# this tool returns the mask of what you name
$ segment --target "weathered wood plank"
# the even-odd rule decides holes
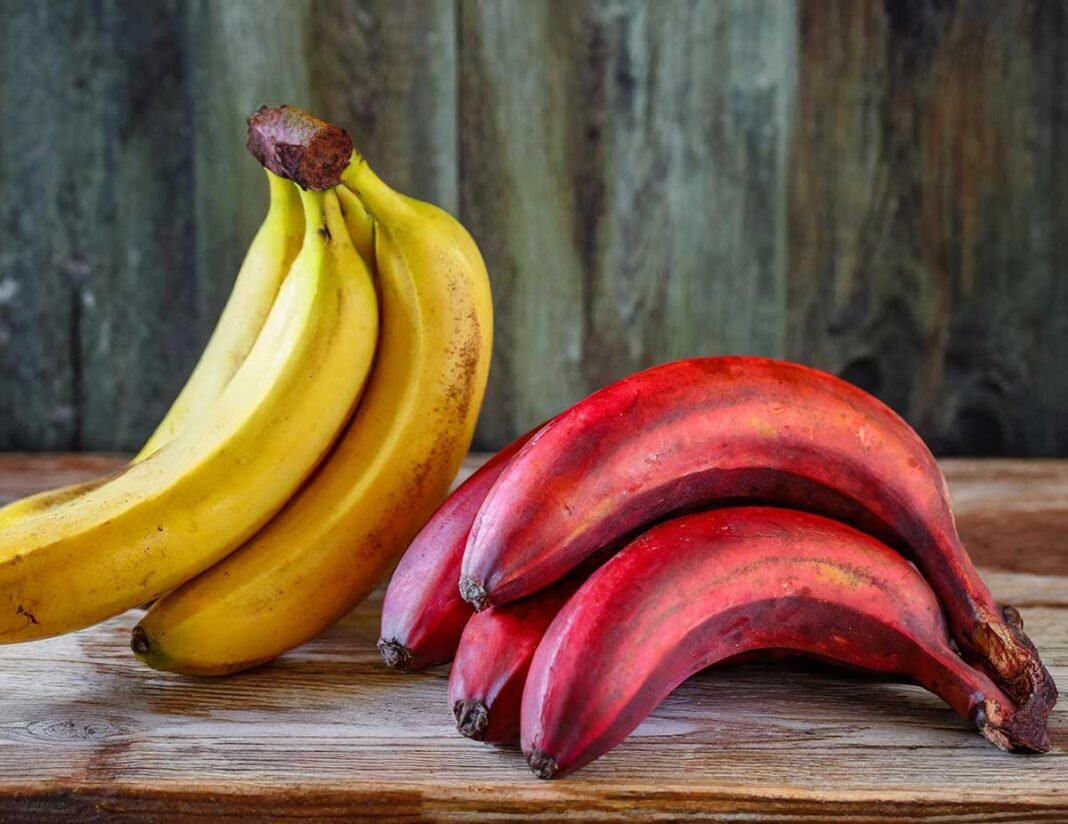
[[[266,211],[266,185],[261,167],[245,150],[247,116],[261,106],[285,102],[310,108],[312,104],[303,34],[306,26],[307,4],[298,0],[257,0],[230,4],[214,0],[190,0],[187,6],[186,51],[190,74],[190,105],[187,138],[195,144],[194,171],[195,187],[188,195],[194,204],[196,223],[196,272],[190,287],[198,293],[198,333],[205,342],[232,285],[247,246]]]
[[[457,151],[457,37],[456,0],[366,0],[358,4],[341,0],[321,0],[312,5],[310,63],[316,111],[348,128],[355,144],[381,176],[399,190],[458,214]]]
[[[104,35],[97,63],[78,69],[108,78],[108,88],[100,90],[97,119],[85,125],[103,145],[104,164],[97,168],[102,209],[82,216],[77,230],[85,235],[86,276],[78,279],[80,308],[72,319],[80,342],[72,355],[78,381],[76,447],[128,448],[144,439],[158,411],[167,408],[182,364],[200,346],[189,319],[197,317],[196,290],[192,285],[194,216],[190,192],[194,184],[193,153],[190,142],[179,137],[188,131],[187,96],[189,92],[184,45],[184,5],[177,0],[147,5],[125,3],[106,4],[98,20]],[[80,150],[63,162],[81,163]],[[80,187],[77,177],[67,179],[67,186]]]
[[[461,4],[461,215],[482,246],[495,286],[498,339],[480,445],[498,446],[591,391],[638,368],[677,357],[726,351],[782,354],[786,222],[785,187],[796,47],[795,7],[792,2],[687,3],[591,2]]]
[[[82,453],[0,453],[0,505],[30,494],[107,475],[118,469],[128,461],[129,456],[120,454]]]
[[[126,265],[125,232],[115,223],[125,215],[125,192],[116,194],[116,177],[123,164],[135,179],[148,170],[126,151],[121,116],[131,103],[119,38],[129,35],[133,51],[146,30],[122,26],[121,14],[111,2],[95,5],[18,1],[5,4],[0,43],[0,230],[0,448],[77,448],[84,444],[84,400],[93,393],[106,403],[116,381],[93,387],[84,368],[89,351],[102,346],[114,300],[139,300],[133,295],[110,295],[107,288]],[[158,198],[167,194],[168,184],[148,178],[135,183]],[[143,288],[148,296],[166,287],[166,271]],[[128,409],[137,410],[141,398],[136,390],[124,399]],[[161,308],[145,299],[140,306],[147,317]],[[142,237],[128,249],[133,255],[146,249]],[[161,26],[165,27],[171,8],[160,7]],[[181,203],[173,205],[174,220],[182,222]],[[123,353],[116,352],[116,371],[123,369]],[[162,334],[169,331],[166,321],[157,327]]]
[[[805,2],[801,16],[800,92],[791,179],[790,355],[842,374],[879,395],[913,421],[938,452],[953,454],[1063,454],[1068,447],[1065,404],[1068,386],[1068,285],[1064,279],[1068,178],[1064,175],[1068,56],[1068,11],[1064,4],[1032,2],[857,3]]]
[[[101,786],[60,796],[29,793],[0,807],[10,823],[46,820],[59,822],[233,820],[263,822],[372,820],[379,822],[494,820],[607,821],[681,820],[791,824],[801,822],[853,822],[857,824],[928,821],[942,824],[992,822],[1060,824],[1066,806],[1055,797],[1021,801],[1001,798],[994,793],[978,798],[951,793],[940,798],[914,799],[909,793],[887,788],[879,791],[841,792],[832,800],[810,791],[789,788],[774,792],[766,787],[690,788],[659,785],[631,786],[607,783],[593,787],[543,789],[526,785],[492,786],[472,783],[429,786],[383,785],[371,796],[364,787],[325,790],[303,786],[281,787],[269,795],[237,792],[228,784],[196,796],[177,790],[148,790]]]
[[[569,780],[547,784],[532,777],[515,747],[491,748],[461,738],[453,731],[445,700],[445,670],[407,676],[384,671],[375,647],[380,594],[326,634],[268,668],[223,680],[200,681],[153,673],[134,662],[124,646],[135,614],[68,637],[0,651],[0,815],[6,820],[32,810],[67,811],[69,819],[103,800],[105,809],[131,815],[194,813],[215,818],[273,811],[291,816],[400,815],[420,812],[449,816],[553,814],[581,819],[624,811],[639,819],[656,814],[744,813],[763,821],[773,811],[784,820],[906,821],[930,812],[952,822],[993,816],[1015,821],[1051,821],[1068,814],[1068,710],[1053,713],[1054,753],[1037,759],[998,752],[933,697],[919,688],[870,681],[860,676],[770,667],[723,668],[704,672],[678,689],[622,746]],[[1025,611],[1029,629],[1058,680],[1068,677],[1068,578],[1051,579],[1039,594],[1051,604]]]
[[[1054,538],[1068,533],[1068,461],[946,459],[941,463],[950,487],[958,528],[969,553],[978,565],[1011,571],[1068,576],[1068,543]],[[85,453],[45,455],[0,453],[0,504],[42,490],[101,476],[121,467],[127,456]],[[486,459],[489,453],[470,453],[453,485],[458,485]]]
[[[573,241],[573,206],[568,202],[576,183],[567,157],[569,118],[562,104],[568,99],[567,74],[554,43],[572,44],[575,7],[521,2],[476,3],[460,1],[460,217],[478,242],[489,268],[494,294],[495,326],[494,354],[485,406],[496,414],[483,415],[476,438],[479,445],[499,446],[583,394],[584,294],[582,270]]]
[[[261,106],[285,103],[312,107],[305,43],[307,3],[302,0],[248,0],[236,3],[213,0],[187,0],[183,50],[189,73],[189,99],[184,130],[176,138],[192,144],[193,184],[184,194],[193,211],[195,225],[192,237],[194,260],[183,285],[195,302],[194,313],[187,318],[193,343],[182,350],[166,373],[168,386],[152,409],[143,411],[148,425],[141,434],[146,437],[164,413],[190,373],[226,301],[248,245],[267,210],[267,186],[261,166],[245,150],[247,116]],[[130,443],[116,443],[113,448],[137,449],[143,436]]]
[[[975,563],[1012,571],[1068,576],[1068,541],[1053,537],[1068,535],[1068,462],[1027,460],[997,461],[951,459],[942,461],[952,495],[954,511],[961,537]]]
[[[440,3],[434,8],[436,26],[424,27],[425,4],[412,4],[405,16],[395,3],[389,9],[272,0],[230,4],[198,0],[185,4],[185,30],[175,38],[188,64],[188,105],[172,107],[171,142],[194,147],[185,161],[191,169],[191,183],[174,198],[156,198],[163,209],[174,199],[184,200],[196,224],[182,237],[194,258],[184,270],[173,272],[180,280],[176,287],[194,306],[179,315],[182,332],[162,336],[168,347],[165,358],[152,362],[139,346],[124,349],[134,368],[120,370],[135,380],[139,372],[159,383],[147,402],[130,404],[119,388],[98,395],[108,406],[88,438],[91,443],[130,448],[139,443],[163,413],[191,369],[227,297],[247,244],[264,214],[266,203],[262,170],[245,152],[245,116],[261,105],[288,102],[321,112],[348,125],[358,140],[367,133],[370,153],[383,157],[384,172],[399,185],[448,206],[456,203],[455,152],[448,153],[449,140],[455,142],[454,35],[451,3]],[[127,302],[129,328],[159,329],[151,313],[136,314],[140,304]],[[136,415],[139,426],[108,433],[118,407]],[[361,88],[378,103],[352,119]],[[380,105],[390,94],[414,101],[411,111]],[[411,127],[425,115],[429,121],[425,134]],[[115,293],[126,298],[136,289],[128,283]],[[164,308],[157,308],[155,316],[175,317]],[[151,146],[157,150],[167,139],[160,138]],[[150,65],[160,64],[159,58],[144,60]],[[137,215],[153,214],[147,207]]]
[[[160,418],[190,370],[228,294],[247,243],[265,210],[263,172],[244,151],[244,117],[271,93],[299,102],[307,99],[306,59],[300,49],[298,4],[279,2],[232,4],[166,1],[150,8],[134,3],[70,4],[53,1],[15,4],[5,14],[0,106],[4,124],[0,208],[8,211],[0,282],[0,448],[136,448]]]
[[[632,0],[546,2],[271,0],[72,4],[54,0],[7,0],[0,37],[0,381],[0,449],[136,448],[181,385],[214,323],[265,203],[260,172],[243,151],[244,117],[260,103],[288,100],[340,120],[390,182],[460,214],[483,247],[494,279],[499,339],[479,444],[494,447],[615,377],[649,363],[686,355],[729,351],[785,354],[841,373],[890,401],[943,453],[1068,454],[1068,279],[1064,278],[1068,187],[1064,133],[1068,115],[1068,11],[1062,2],[857,3],[810,0],[643,3]]]
[[[226,679],[197,680],[156,673],[136,664],[125,646],[136,612],[84,631],[48,641],[0,649],[0,820],[16,822],[46,815],[56,821],[269,818],[318,820],[545,816],[579,820],[682,818],[767,821],[1058,821],[1068,817],[1068,706],[1057,707],[1052,717],[1053,753],[1040,757],[1011,756],[995,750],[924,690],[821,669],[758,666],[710,669],[684,684],[619,748],[566,781],[547,783],[532,778],[515,747],[491,748],[461,738],[453,731],[445,700],[446,667],[407,677],[384,670],[375,647],[381,592],[340,624],[270,667]],[[994,515],[1004,524],[1024,524],[1036,551],[1021,557],[1010,526],[985,535],[983,575],[1000,601],[1017,604],[1055,679],[1068,684],[1068,558],[1062,541],[1068,516],[1068,461],[945,461],[962,532],[982,539]],[[28,493],[54,481],[71,481],[122,463],[122,456],[33,456],[0,454],[0,494]],[[1045,575],[1027,564],[1047,557]],[[472,454],[464,473],[486,458]]]

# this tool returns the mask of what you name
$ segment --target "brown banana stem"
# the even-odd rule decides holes
[[[337,186],[352,157],[353,147],[351,139],[346,131],[293,106],[283,105],[271,108],[264,106],[248,118],[248,135],[247,148],[265,168],[277,175],[293,181],[304,189],[323,190]]]

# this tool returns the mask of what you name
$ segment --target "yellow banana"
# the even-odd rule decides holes
[[[205,411],[220,395],[249,352],[267,317],[282,281],[301,247],[304,233],[304,215],[297,189],[292,183],[267,171],[270,198],[267,216],[250,245],[231,294],[200,360],[166,416],[132,462],[139,462],[173,439],[195,416]],[[108,482],[112,475],[45,491],[22,498],[0,508],[0,529],[19,520],[46,512]]]
[[[92,478],[88,480],[46,490],[14,500],[0,508],[0,530],[11,524],[42,514],[70,501],[116,477],[118,473],[113,473],[108,475]]]
[[[78,629],[161,595],[217,562],[247,540],[285,504],[326,453],[351,414],[370,369],[377,340],[377,301],[370,275],[351,245],[335,192],[303,192],[306,227],[303,246],[250,353],[214,405],[153,456],[128,468],[117,478],[43,516],[16,523],[0,531],[0,642],[24,641]]]
[[[347,170],[345,180],[372,214],[383,327],[376,362],[364,400],[332,454],[286,509],[239,551],[157,602],[134,630],[131,647],[149,666],[188,674],[213,675],[237,671],[265,662],[315,636],[358,604],[383,578],[445,494],[469,446],[485,387],[492,344],[492,304],[485,267],[475,244],[463,227],[444,211],[393,192],[358,159]],[[341,190],[341,199],[346,205],[355,199]]]
[[[267,216],[251,243],[226,305],[198,363],[165,417],[134,459],[135,463],[144,459],[172,440],[195,416],[203,412],[218,399],[249,353],[266,321],[282,283],[302,246],[304,235],[304,215],[297,189],[292,183],[265,170],[269,183],[269,204]]]
[[[372,274],[377,275],[377,266],[375,258],[374,220],[361,201],[352,195],[350,191],[342,187],[336,190],[339,196],[340,205],[351,240],[356,250],[367,264]],[[351,164],[360,162],[359,156],[354,154]]]

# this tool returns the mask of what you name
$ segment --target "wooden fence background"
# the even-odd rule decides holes
[[[659,0],[185,0],[0,0],[0,449],[131,449],[139,445],[184,379],[216,318],[266,200],[260,171],[243,149],[244,117],[262,103],[292,102],[343,124],[387,180],[458,214],[480,242],[494,280],[498,344],[478,444],[493,448],[600,385],[647,364],[699,353],[762,353],[798,359],[837,372],[879,395],[908,417],[941,454],[1068,455],[1068,8],[1063,2],[1008,0]]]

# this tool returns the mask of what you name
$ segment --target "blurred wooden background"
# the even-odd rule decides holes
[[[1068,455],[1068,5],[1036,0],[840,0],[553,0],[153,0],[0,0],[0,449],[132,449],[140,444],[183,381],[215,321],[247,244],[265,209],[265,183],[243,146],[245,116],[263,103],[293,102],[342,124],[387,180],[458,214],[481,244],[493,278],[497,313],[497,348],[478,446],[495,447],[600,385],[647,364],[699,353],[762,353],[797,359],[834,371],[876,393],[908,417],[940,454]]]

